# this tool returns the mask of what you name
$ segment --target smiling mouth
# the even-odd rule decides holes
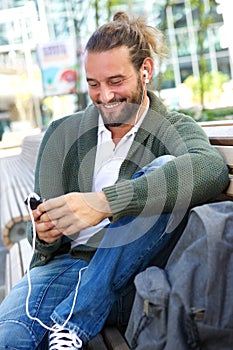
[[[115,103],[111,103],[103,104],[102,102],[102,106],[107,109],[113,109],[121,105],[123,103],[121,102],[113,102]]]
[[[117,100],[111,101],[107,103],[104,103],[100,101],[97,102],[97,104],[100,108],[104,108],[109,110],[117,108],[122,105],[122,104],[126,102],[126,99],[120,99],[122,100]]]

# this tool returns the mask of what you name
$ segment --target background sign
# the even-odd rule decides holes
[[[62,95],[76,93],[76,86],[78,78],[77,74],[78,70],[77,54],[77,50],[75,40],[71,39],[66,39],[66,40],[47,43],[47,44],[38,45],[37,50],[38,57],[41,70],[42,74],[42,78],[44,91],[45,96]]]

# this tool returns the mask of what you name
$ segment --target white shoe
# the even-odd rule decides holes
[[[69,349],[72,350],[81,349],[82,347],[82,342],[80,338],[73,332],[69,331],[68,329],[64,329],[60,326],[56,324],[51,328],[54,329],[50,332],[49,341],[49,350],[65,350]]]

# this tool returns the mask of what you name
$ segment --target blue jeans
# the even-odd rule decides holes
[[[72,306],[79,270],[88,265],[87,269],[83,271],[77,298],[72,315],[66,327],[74,331],[86,343],[101,331],[106,321],[114,323],[124,323],[123,318],[129,316],[130,308],[125,307],[124,303],[128,296],[132,296],[134,276],[144,270],[155,259],[159,262],[171,248],[178,238],[182,230],[178,229],[168,232],[166,230],[171,214],[162,214],[155,217],[127,217],[110,226],[89,265],[85,261],[72,258],[69,254],[57,256],[45,266],[36,267],[31,270],[32,291],[30,299],[29,308],[31,315],[38,318],[51,328],[54,321],[62,325],[68,316]],[[39,349],[43,350],[47,349],[48,337],[48,331],[37,322],[27,318],[25,305],[28,289],[27,277],[25,275],[22,280],[12,289],[0,306],[0,349],[19,349],[26,350]],[[126,242],[121,234],[116,233],[123,227],[124,237],[132,236],[132,228],[140,228],[141,234]],[[120,305],[124,309],[119,309]],[[113,311],[117,309],[118,313]]]

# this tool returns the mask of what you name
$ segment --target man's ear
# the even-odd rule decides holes
[[[152,58],[150,57],[148,57],[144,59],[142,66],[142,82],[143,80],[146,84],[149,83],[152,77],[153,73],[154,66],[154,62]]]

